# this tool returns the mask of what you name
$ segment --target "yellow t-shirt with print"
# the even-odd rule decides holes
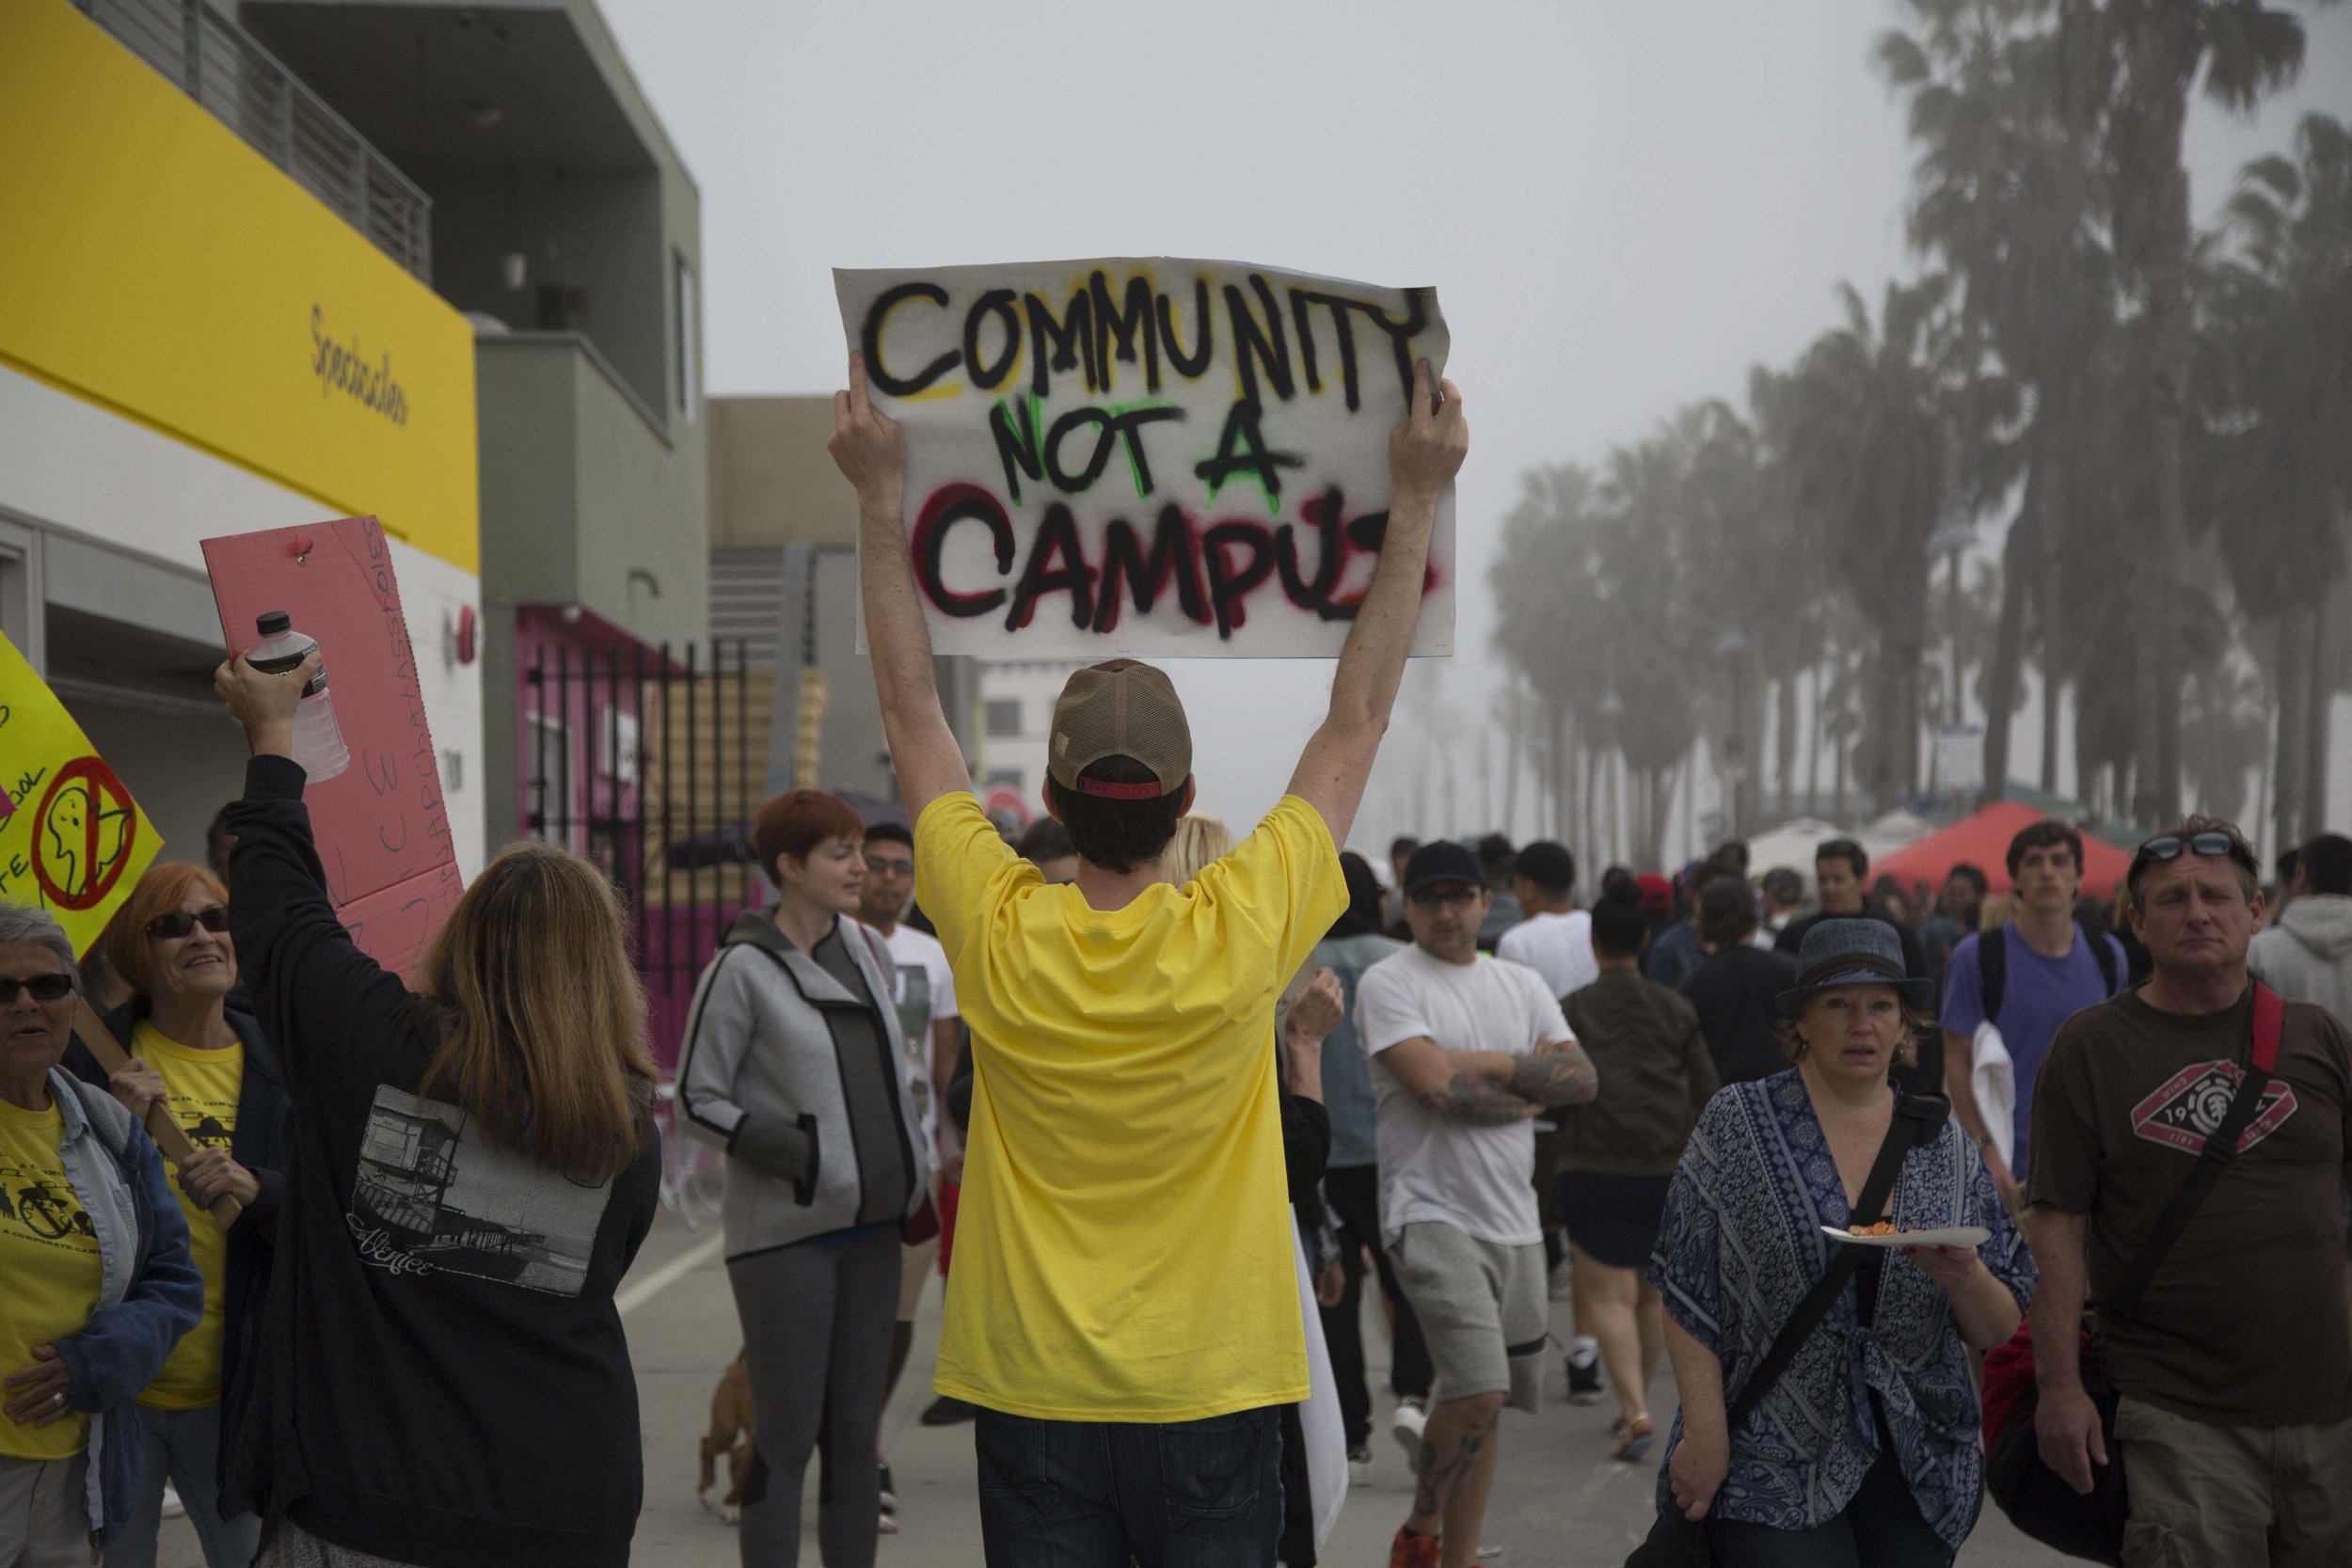
[[[46,1111],[33,1112],[0,1099],[0,1378],[32,1364],[31,1349],[82,1331],[95,1308],[102,1290],[102,1262],[95,1229],[67,1175],[60,1150],[64,1117],[53,1100]],[[52,1461],[81,1453],[87,1445],[88,1418],[77,1412],[43,1426],[15,1423],[0,1411],[0,1456]]]
[[[204,1315],[200,1323],[178,1341],[154,1381],[136,1398],[139,1404],[166,1409],[190,1409],[212,1405],[219,1401],[224,1335],[227,1236],[216,1220],[181,1187],[175,1171],[172,1185],[189,1229],[192,1259],[204,1279]],[[172,1116],[198,1148],[229,1148],[233,1135],[246,1054],[241,1043],[214,1051],[187,1047],[163,1035],[150,1021],[140,1022],[128,1049],[165,1079]]]
[[[1036,1418],[1175,1422],[1307,1399],[1309,1383],[1287,1195],[1274,1047],[1275,1003],[1285,984],[1345,905],[1344,881],[1329,831],[1311,804],[1286,796],[1252,834],[1184,888],[1155,884],[1120,911],[1092,911],[1073,885],[1050,886],[1004,843],[969,792],[932,801],[915,827],[917,885],[953,968],[961,1012],[972,1027],[977,1077],[936,1389],[989,1408]]]

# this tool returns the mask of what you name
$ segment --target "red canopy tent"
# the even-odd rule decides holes
[[[1870,866],[1870,881],[1882,874],[1892,875],[1906,888],[1919,880],[1937,890],[1955,864],[1965,861],[1985,871],[1991,894],[2007,894],[2013,891],[2006,862],[2009,843],[2021,829],[2042,818],[2044,814],[2021,802],[2003,801],[1988,804],[1973,816],[1915,841]],[[2105,897],[2111,896],[2123,880],[2133,857],[2127,852],[2087,833],[2083,838],[2085,871],[2081,891]]]

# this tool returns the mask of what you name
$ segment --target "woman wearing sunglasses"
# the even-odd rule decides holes
[[[135,1118],[106,1092],[60,1069],[75,1010],[78,977],[73,945],[51,915],[0,901],[0,1568],[90,1560],[120,1529],[132,1505],[142,1444],[132,1401],[153,1380],[173,1346],[200,1319],[204,1291],[159,1152]]]
[[[77,1043],[65,1065],[86,1080],[103,1085],[141,1121],[157,1100],[167,1106],[199,1152],[176,1172],[175,1191],[204,1282],[204,1320],[176,1346],[161,1373],[135,1401],[145,1457],[132,1515],[107,1560],[116,1568],[152,1568],[167,1480],[184,1503],[210,1568],[244,1568],[258,1548],[260,1519],[243,1509],[222,1516],[222,1433],[234,1430],[242,1367],[249,1366],[259,1328],[284,1183],[287,1098],[277,1065],[255,1018],[243,1006],[234,945],[229,931],[225,889],[203,865],[170,861],[151,865],[107,930],[103,956],[134,994],[104,1022],[133,1059],[112,1077]],[[235,1196],[245,1212],[225,1231],[208,1209],[223,1194]]]

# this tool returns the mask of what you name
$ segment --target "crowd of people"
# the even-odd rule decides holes
[[[1391,1568],[1464,1568],[1479,1560],[1508,1410],[1613,1403],[1595,1456],[1657,1466],[1658,1526],[1635,1560],[1806,1565],[1949,1564],[1979,1518],[2003,1422],[2028,1423],[2024,1455],[2078,1497],[2128,1481],[2115,1549],[2126,1563],[2320,1568],[2352,1552],[2352,840],[2302,845],[2274,891],[2234,828],[2200,816],[2140,844],[2113,902],[2085,896],[2079,831],[2037,821],[2010,844],[2001,879],[1962,865],[1932,894],[1879,880],[1853,841],[1824,842],[1806,879],[1729,844],[1672,877],[1609,867],[1588,903],[1566,845],[1397,840],[1385,877],[1346,844],[1410,646],[1436,502],[1468,450],[1461,395],[1420,367],[1376,568],[1284,798],[1246,835],[1198,814],[1190,721],[1165,673],[1129,659],[1078,671],[1054,708],[1047,819],[1010,844],[981,812],[941,702],[900,528],[902,444],[853,359],[832,445],[860,500],[863,610],[905,822],[873,820],[813,787],[771,800],[749,832],[775,900],[733,923],[696,987],[675,1079],[682,1127],[725,1152],[724,1248],[755,1433],[739,1524],[746,1568],[797,1563],[807,1466],[818,1461],[818,1556],[831,1568],[869,1568],[898,1508],[881,1427],[930,1280],[948,1282],[929,1424],[973,1424],[983,1558],[993,1568],[1313,1564],[1349,1484],[1375,1473],[1371,1338],[1388,1341],[1389,1418],[1412,1480]],[[230,661],[215,683],[255,752],[213,869],[162,862],[139,879],[100,950],[119,994],[94,1025],[80,956],[48,914],[0,905],[0,1568],[152,1561],[168,1482],[213,1568],[625,1564],[643,1493],[635,1381],[613,1294],[653,1220],[660,1158],[644,1003],[612,885],[591,863],[542,844],[504,850],[452,910],[410,987],[358,950],[330,903],[289,727],[305,679]],[[1997,1371],[2030,1348],[2032,1401],[1993,1402]],[[169,1170],[146,1129],[162,1117],[196,1146]],[[1664,1431],[1651,1401],[1665,1365],[1677,1406]]]

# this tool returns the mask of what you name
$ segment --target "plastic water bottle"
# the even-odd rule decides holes
[[[323,661],[319,672],[306,686],[293,721],[293,755],[312,784],[334,778],[348,768],[350,759],[336,720],[327,689],[327,676]],[[319,645],[314,639],[292,629],[289,612],[275,610],[259,615],[256,627],[262,640],[248,649],[246,657],[256,670],[273,673],[294,671]]]

